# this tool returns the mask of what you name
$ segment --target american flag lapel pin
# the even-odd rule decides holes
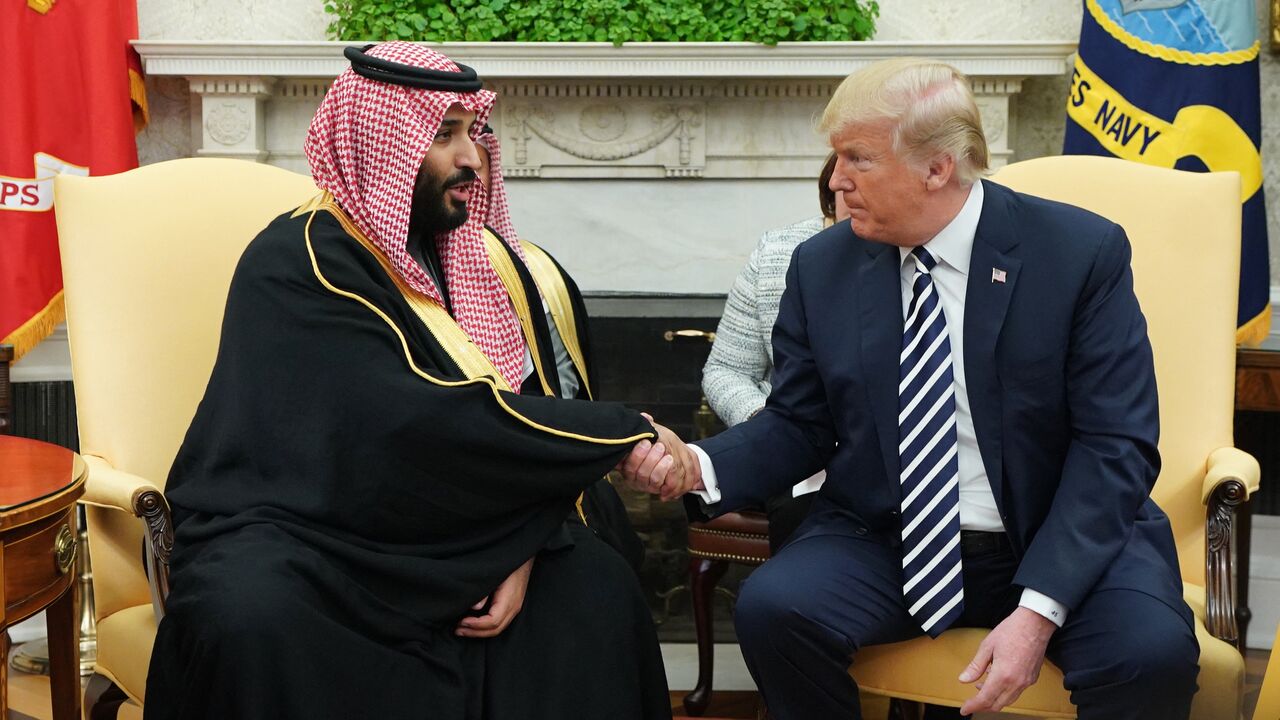
[[[991,280],[992,283],[1005,283],[1007,278],[1007,273],[1004,269],[993,268]]]

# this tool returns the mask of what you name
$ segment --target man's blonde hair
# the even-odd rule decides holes
[[[972,184],[988,167],[988,151],[979,113],[966,76],[955,68],[940,62],[918,58],[895,58],[875,63],[850,75],[840,84],[826,108],[819,123],[819,130],[828,135],[838,133],[853,125],[886,120],[893,124],[892,135],[894,152],[909,162],[926,162],[935,154],[949,154],[955,162],[957,176],[963,184]]]

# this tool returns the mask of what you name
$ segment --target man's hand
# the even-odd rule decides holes
[[[679,498],[691,490],[703,489],[701,478],[701,466],[696,455],[674,432],[662,425],[654,423],[654,427],[658,431],[660,443],[665,445],[669,454],[676,460],[676,467],[680,470],[679,474],[669,473],[659,490],[661,499],[665,502]]]
[[[985,674],[987,680],[976,684],[979,694],[965,702],[960,711],[963,716],[984,711],[997,712],[1014,702],[1024,690],[1037,680],[1049,639],[1057,628],[1053,622],[1037,613],[1024,607],[1018,607],[1013,613],[990,632],[982,642],[974,659],[959,676],[960,681],[966,683],[977,681]]]
[[[674,433],[667,428],[654,422],[651,416],[642,413],[653,425],[659,436],[656,444],[646,440],[639,442],[631,453],[616,466],[629,487],[636,490],[659,495],[663,501],[669,501],[683,495],[692,489],[702,489],[701,468],[696,456]]]
[[[671,457],[663,443],[645,439],[636,444],[630,453],[619,462],[615,468],[621,475],[628,487],[639,492],[656,493],[675,464],[675,458]]]
[[[491,638],[497,636],[506,629],[522,609],[534,558],[530,558],[499,585],[492,595],[493,601],[487,613],[483,616],[463,618],[456,629],[456,635],[469,638]],[[472,609],[479,610],[483,608],[488,596],[474,605]]]

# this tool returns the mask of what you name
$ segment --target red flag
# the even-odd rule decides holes
[[[137,54],[127,43],[137,36],[136,0],[4,0],[0,5],[0,147],[0,339],[0,343],[13,344],[18,358],[51,332],[63,319],[62,280],[54,217],[52,179],[55,174],[108,175],[137,167],[135,132],[146,123],[145,93]]]

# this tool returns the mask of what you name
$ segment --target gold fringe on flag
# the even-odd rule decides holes
[[[1257,347],[1270,335],[1272,310],[1269,302],[1260,313],[1238,328],[1236,336],[1238,345],[1249,347]]]
[[[27,352],[52,333],[56,326],[65,320],[64,292],[60,290],[44,308],[2,340],[0,344],[9,344],[14,346],[14,361],[18,360]]]
[[[149,109],[144,78],[135,70],[131,69],[128,71],[130,84],[130,97],[134,105],[133,112],[133,118],[135,134],[142,131],[149,122]]]

